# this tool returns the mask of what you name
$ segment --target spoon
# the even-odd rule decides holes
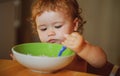
[[[64,46],[63,45],[58,54],[58,56],[61,56],[64,51],[65,51],[66,47]]]

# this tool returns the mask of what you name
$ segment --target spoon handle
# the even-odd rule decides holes
[[[62,47],[58,55],[59,56],[61,56],[64,51],[66,48],[67,47],[63,46]]]

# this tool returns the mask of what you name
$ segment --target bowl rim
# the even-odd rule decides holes
[[[25,56],[29,56],[38,58],[42,57],[43,59],[43,57],[52,58],[59,58],[57,57],[61,58],[68,57],[75,56],[76,54],[74,51],[73,54],[66,56],[58,56],[54,57],[44,56],[36,56],[28,54],[21,53],[14,50],[14,48],[22,45],[31,44],[49,44],[56,45],[60,45],[62,44],[53,43],[55,44],[49,43],[45,43],[41,42],[43,43],[39,42],[35,42],[31,43],[24,43],[16,45],[11,48],[13,54],[17,53],[17,54]],[[68,47],[68,49],[69,49],[69,48]]]
[[[37,58],[41,59],[39,58],[44,59],[55,59],[60,58],[64,58],[73,57],[71,56],[75,57],[77,55],[75,53],[71,55],[67,56],[58,56],[54,57],[42,56],[33,56],[29,54],[28,55],[17,52],[13,50],[14,51],[12,51],[15,56],[15,52],[17,55],[23,56],[35,58]]]

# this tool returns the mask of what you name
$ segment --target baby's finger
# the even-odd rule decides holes
[[[13,59],[11,60],[15,60],[15,58],[13,54],[10,54],[10,57]]]
[[[67,40],[72,40],[73,39],[72,35],[66,34],[64,36],[66,41]]]
[[[73,49],[70,47],[73,47],[73,44],[68,42],[69,41],[65,41],[61,43],[63,44],[61,45],[63,45],[71,49]]]
[[[75,32],[74,32],[70,35],[75,36],[79,35],[79,33]]]
[[[75,32],[70,35],[76,38],[79,39],[81,36],[79,33]]]
[[[66,39],[70,37],[70,35],[68,34],[64,34],[64,36]]]

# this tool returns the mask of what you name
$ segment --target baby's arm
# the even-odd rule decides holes
[[[65,38],[66,38],[64,42],[62,44],[73,50],[82,58],[86,61],[91,65],[96,68],[100,68],[100,67],[104,66],[107,60],[106,54],[104,52],[100,47],[92,45],[84,40],[84,39],[79,33],[75,32],[69,35],[66,35]]]
[[[88,43],[87,42],[83,49],[79,52],[77,54],[82,58],[88,62],[88,63],[97,68],[99,68],[105,65],[105,64],[107,60],[106,56],[102,49],[97,46],[94,46]]]

